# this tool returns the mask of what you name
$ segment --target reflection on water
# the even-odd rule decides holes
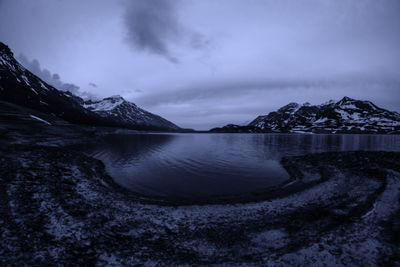
[[[330,151],[361,150],[377,150],[400,151],[400,137],[388,135],[306,135],[280,134],[133,134],[131,135],[115,135],[107,137],[104,144],[90,148],[89,153],[105,163],[107,170],[117,183],[137,193],[154,196],[186,199],[203,198],[214,195],[237,194],[262,191],[269,187],[280,184],[288,179],[288,175],[278,162],[284,156]]]

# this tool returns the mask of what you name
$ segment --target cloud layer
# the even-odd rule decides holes
[[[171,54],[171,53],[168,43],[179,38],[181,29],[176,17],[175,10],[176,3],[169,0],[156,0],[150,1],[144,0],[128,1],[125,17],[125,21],[128,33],[127,40],[138,49],[144,50],[167,57],[170,61],[178,61]]]
[[[41,64],[29,61],[29,65],[40,75],[61,89],[74,91],[77,87],[66,88],[64,81],[69,80],[86,91],[98,94],[102,97],[118,94],[148,110],[165,117],[183,127],[205,129],[232,122],[239,123],[250,120],[261,114],[265,114],[290,102],[309,102],[316,104],[347,95],[354,98],[368,99],[385,108],[400,111],[400,0],[346,0],[340,1],[318,0],[217,0],[120,0],[116,1],[100,0],[70,0],[66,1],[30,0],[0,0],[0,40],[8,44],[16,54],[22,53],[31,58],[39,58]],[[60,74],[56,75],[44,70],[41,65]],[[88,85],[94,81],[97,86]]]
[[[65,83],[61,81],[59,74],[55,73],[52,74],[48,69],[44,68],[42,69],[38,60],[34,59],[30,61],[24,54],[20,54],[17,59],[22,65],[34,74],[42,79],[47,83],[62,91],[67,91],[72,93],[85,99],[93,99],[97,98],[95,95],[87,92],[81,91],[79,86],[71,83]]]

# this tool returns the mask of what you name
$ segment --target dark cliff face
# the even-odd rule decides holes
[[[301,105],[292,103],[279,109],[278,111],[269,113],[268,115],[258,117],[248,125],[258,127],[263,130],[269,130],[275,132],[299,132],[334,133],[400,133],[400,113],[389,111],[378,107],[370,101],[361,101],[345,97],[339,101],[332,101],[319,105],[311,105],[308,103]]]

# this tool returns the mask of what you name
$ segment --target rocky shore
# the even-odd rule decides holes
[[[9,265],[128,265],[140,264],[149,265],[223,264],[238,265],[323,265],[392,266],[400,264],[400,153],[382,152],[353,152],[316,154],[282,159],[282,164],[291,175],[294,183],[307,184],[291,194],[274,198],[267,201],[239,204],[193,205],[163,205],[139,198],[117,186],[107,174],[102,163],[79,152],[60,146],[37,146],[25,144],[6,145],[0,153],[0,265]]]

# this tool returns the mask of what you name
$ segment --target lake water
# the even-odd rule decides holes
[[[214,196],[237,195],[260,192],[264,191],[272,186],[276,186],[286,181],[289,177],[284,168],[280,165],[280,161],[283,156],[299,155],[311,153],[331,151],[369,150],[400,151],[400,136],[388,135],[314,135],[284,134],[152,134],[131,134],[106,136],[104,144],[89,148],[89,154],[103,161],[108,172],[118,184],[136,193],[147,196],[176,199],[205,199]]]

